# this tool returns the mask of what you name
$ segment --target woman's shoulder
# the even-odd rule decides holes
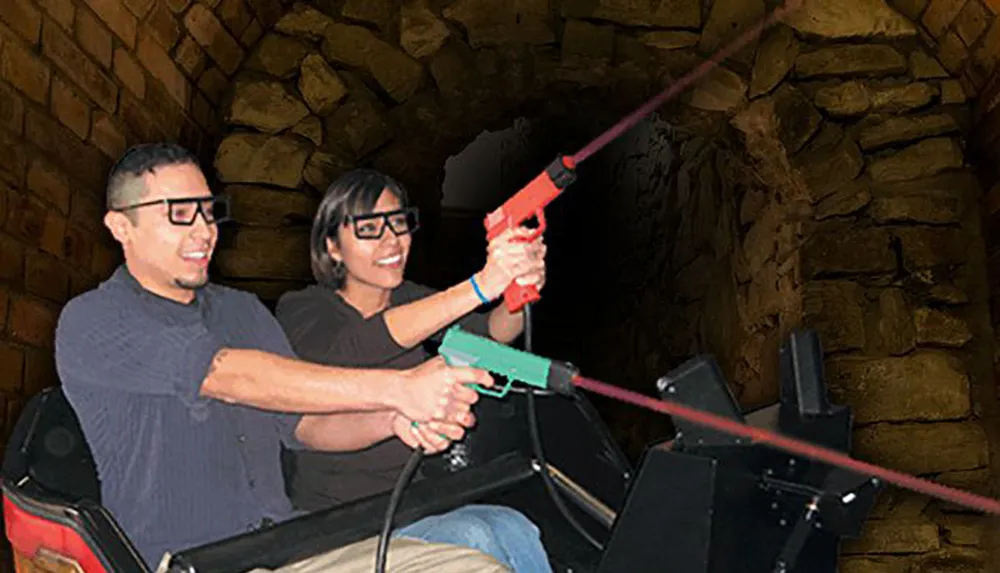
[[[392,297],[393,305],[407,304],[434,294],[437,290],[422,284],[409,280],[404,280],[392,293]]]
[[[328,311],[337,307],[343,301],[333,291],[321,285],[312,284],[303,288],[286,292],[280,296],[275,306],[275,314],[279,316],[292,314],[305,311],[314,312],[317,308],[322,307]]]

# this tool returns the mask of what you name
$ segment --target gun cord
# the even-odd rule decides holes
[[[802,0],[788,0],[785,4],[777,8],[767,17],[743,33],[704,62],[683,76],[660,93],[612,126],[570,157],[572,166],[578,165],[635,125],[651,112],[658,108],[716,67],[726,58],[740,50],[771,26],[778,22],[781,16],[797,7]],[[386,512],[376,554],[375,573],[384,573],[389,540],[396,508],[402,496],[402,491],[410,480],[423,457],[423,452],[418,448],[411,456],[394,486]],[[569,512],[556,491],[542,454],[538,433],[533,390],[529,390],[527,394],[530,430],[537,460],[541,467],[541,475],[547,489],[560,511],[574,527],[595,547],[602,549],[601,544],[582,528]],[[526,350],[530,353],[530,314],[529,305],[525,305],[525,334]]]

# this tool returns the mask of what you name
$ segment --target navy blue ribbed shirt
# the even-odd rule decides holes
[[[73,298],[62,310],[56,330],[56,365],[66,396],[78,415],[101,479],[102,504],[110,511],[150,567],[154,569],[166,551],[173,552],[247,532],[266,520],[281,521],[296,515],[285,492],[280,460],[281,443],[295,449],[304,448],[293,435],[301,415],[271,412],[201,397],[199,388],[215,354],[223,347],[254,349],[295,356],[278,322],[253,294],[213,284],[198,290],[193,303],[181,304],[146,291],[123,265],[97,288]]]

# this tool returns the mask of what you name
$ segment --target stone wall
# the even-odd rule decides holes
[[[895,12],[880,0],[813,0],[663,111],[677,155],[668,176],[632,202],[633,243],[669,241],[670,248],[647,260],[629,295],[621,295],[615,339],[624,379],[643,383],[686,352],[709,350],[719,355],[743,404],[749,407],[774,399],[777,345],[789,328],[803,324],[821,330],[834,398],[857,409],[856,456],[983,492],[997,491],[997,401],[989,367],[994,343],[986,311],[985,255],[977,215],[978,188],[963,153],[969,121],[967,97],[977,90],[977,70],[992,57],[992,13],[983,16],[979,2],[908,2]],[[271,296],[308,277],[304,227],[319,192],[333,176],[354,165],[379,166],[417,191],[417,204],[433,209],[445,160],[485,128],[506,127],[515,116],[541,117],[560,104],[581,107],[578,93],[596,90],[603,105],[614,113],[633,105],[692,67],[766,12],[764,0],[669,1],[650,11],[609,0],[561,3],[460,0],[441,10],[429,2],[406,1],[398,14],[381,3],[297,3],[269,30],[237,77],[224,113],[227,128],[215,164],[245,221],[217,258],[220,274]],[[920,497],[893,493],[881,503],[863,541],[845,546],[845,570],[986,566],[985,521]],[[627,276],[647,252],[636,247],[607,271]]]
[[[112,164],[129,144],[165,139],[179,141],[210,161],[219,127],[214,107],[247,49],[272,22],[254,17],[241,0],[191,4],[190,0],[0,0],[0,425],[4,444],[26,398],[57,382],[52,351],[54,329],[60,307],[72,296],[94,286],[109,275],[121,256],[101,222],[105,178]],[[254,8],[266,7],[264,2],[256,2]]]

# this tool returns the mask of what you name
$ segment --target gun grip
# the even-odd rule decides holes
[[[513,281],[504,291],[504,297],[507,308],[509,312],[514,313],[520,311],[524,305],[536,302],[541,298],[538,289],[533,285],[520,285]]]

